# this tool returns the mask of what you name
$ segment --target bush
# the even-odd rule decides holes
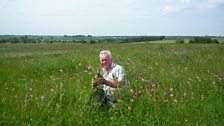
[[[184,39],[176,39],[176,43],[184,43]]]
[[[219,44],[219,41],[217,39],[213,39],[212,42],[213,43]]]

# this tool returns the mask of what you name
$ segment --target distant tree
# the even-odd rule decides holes
[[[96,44],[96,41],[95,40],[91,40],[90,43],[91,44]]]
[[[6,39],[2,39],[1,38],[0,43],[7,43],[7,40]]]
[[[73,37],[85,37],[85,35],[76,35]]]
[[[19,38],[15,37],[16,38],[11,38],[10,42],[13,43],[19,43],[20,42]]]
[[[88,42],[87,40],[83,40],[79,41],[79,42],[84,44]]]
[[[184,43],[184,39],[178,38],[180,39],[176,39],[176,43]]]
[[[214,39],[213,38],[212,43],[219,44],[219,41],[216,39]]]
[[[26,35],[21,37],[20,38],[21,42],[26,43],[30,42],[28,40],[28,36]]]

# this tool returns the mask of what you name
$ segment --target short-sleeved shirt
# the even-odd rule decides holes
[[[126,88],[127,86],[127,82],[126,75],[125,71],[123,67],[117,64],[112,63],[111,67],[108,71],[104,71],[103,69],[102,73],[103,71],[102,76],[107,80],[121,81],[125,83],[125,85],[123,87],[119,88],[115,88],[105,85],[103,86],[103,90],[105,91],[107,95],[111,95],[112,94],[114,90],[119,90],[123,88]]]

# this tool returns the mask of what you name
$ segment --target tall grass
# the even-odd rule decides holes
[[[17,45],[0,45],[0,125],[223,125],[224,123],[224,66],[224,46],[216,45],[197,44],[193,45],[187,44],[98,44],[94,45],[76,44],[19,44]],[[92,92],[91,85],[91,79],[100,67],[99,63],[98,54],[103,49],[108,49],[112,51],[113,57],[113,61],[125,67],[129,85],[129,89],[120,94],[120,102],[116,108],[104,108],[96,103],[89,103],[89,97]]]

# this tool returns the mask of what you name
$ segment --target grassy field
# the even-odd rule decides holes
[[[198,44],[156,44],[145,43],[141,44],[50,44],[0,44],[0,126],[33,125],[116,125],[218,125],[224,125],[224,45]],[[91,80],[100,66],[98,56],[101,49],[108,49],[112,51],[113,57],[113,61],[125,67],[129,85],[129,89],[120,94],[121,103],[115,108],[106,109],[97,104],[88,102],[89,96],[92,92],[91,85]]]

